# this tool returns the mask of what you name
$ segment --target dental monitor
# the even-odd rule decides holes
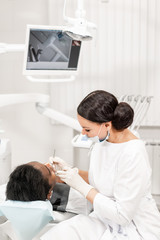
[[[25,48],[24,57],[24,66],[23,71],[24,75],[64,75],[69,74],[71,75],[77,72],[78,67],[78,63],[80,52],[81,46],[81,42],[74,39],[65,33],[65,27],[61,27],[57,26],[56,27],[50,26],[34,26],[28,25],[27,28]]]

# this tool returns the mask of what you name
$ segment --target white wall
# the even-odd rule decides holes
[[[110,0],[109,3],[103,3],[99,0],[86,0],[84,5],[87,11],[86,17],[91,21],[97,24],[98,27],[97,32],[94,32],[95,37],[92,42],[83,42],[79,67],[80,71],[77,80],[73,83],[54,85],[51,89],[53,102],[53,106],[60,108],[65,112],[72,114],[76,114],[76,107],[79,102],[86,94],[95,89],[104,89],[113,93],[118,97],[125,94],[138,94],[150,96],[154,96],[151,106],[151,109],[144,122],[144,125],[151,126],[160,126],[160,107],[159,109],[160,99],[159,93],[160,85],[160,33],[159,29],[160,23],[160,0]],[[54,14],[54,6],[57,1],[55,0],[51,0],[50,23],[54,24],[60,13]],[[72,16],[74,12],[74,6],[72,12],[69,4],[68,3],[67,14]],[[62,102],[56,101],[57,96],[56,93],[61,96]],[[64,99],[68,99],[67,100],[64,107]],[[59,5],[64,2],[60,0]],[[69,0],[69,3],[76,1]]]
[[[142,136],[160,137],[160,110],[159,105],[160,101],[159,94],[160,84],[159,80],[160,74],[160,34],[159,30],[160,22],[160,4],[159,0],[110,0],[109,3],[103,3],[99,0],[85,0],[84,5],[87,11],[87,19],[96,23],[98,27],[97,32],[94,32],[95,37],[93,41],[83,43],[79,64],[79,74],[75,82],[69,83],[52,84],[40,83],[32,83],[26,80],[22,74],[23,53],[9,53],[0,55],[0,94],[7,93],[21,93],[34,92],[47,94],[51,94],[51,106],[58,110],[68,114],[68,115],[76,117],[76,107],[81,99],[89,92],[96,89],[104,89],[118,96],[125,94],[132,94],[153,95],[155,100],[153,101],[151,109],[143,124],[148,127],[141,129]],[[0,109],[1,126],[7,131],[1,136],[10,138],[12,143],[12,166],[33,160],[46,161],[51,154],[53,148],[56,148],[57,154],[71,162],[74,154],[75,162],[80,161],[80,154],[77,149],[73,151],[70,142],[73,135],[72,130],[67,127],[60,125],[52,125],[48,119],[40,115],[35,109],[34,104],[24,104]],[[15,43],[24,43],[26,24],[40,24],[63,25],[64,23],[62,15],[64,0],[33,0],[0,0],[0,42]],[[73,17],[76,6],[76,0],[68,0],[67,5],[66,14]],[[79,165],[86,166],[84,159]],[[83,153],[87,162],[86,152]],[[157,130],[153,131],[152,125]]]
[[[68,161],[72,161],[72,150],[70,142],[72,135],[72,131],[68,128],[61,126],[55,126],[51,125],[50,120],[40,114],[36,111],[34,103],[25,103],[27,104],[9,106],[0,109],[0,129],[4,129],[5,133],[0,136],[2,138],[8,138],[11,140],[12,152],[12,168],[19,164],[21,164],[33,160],[37,160],[42,162],[47,161],[49,156],[53,153],[53,149],[55,148],[58,155],[62,157],[66,157]],[[11,43],[19,43],[23,44],[25,40],[25,36],[26,24],[48,24],[48,1],[44,0],[33,0],[35,1],[27,0],[0,0],[0,42]],[[42,83],[32,83],[26,80],[26,78],[22,75],[23,53],[8,53],[0,55],[0,94],[11,93],[38,93],[49,94],[50,84]]]

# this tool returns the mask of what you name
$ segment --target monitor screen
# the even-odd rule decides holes
[[[32,75],[33,74],[43,75],[49,74],[53,74],[59,71],[63,74],[63,71],[68,71],[72,72],[77,71],[79,57],[81,46],[81,42],[74,39],[67,35],[62,27],[40,26],[28,26],[25,50],[24,69],[24,73]]]

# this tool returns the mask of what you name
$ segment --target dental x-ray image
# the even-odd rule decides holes
[[[64,32],[62,30],[30,29],[28,45],[27,62],[26,70],[77,70],[79,56],[81,44],[81,41],[78,41],[74,40],[70,37]]]

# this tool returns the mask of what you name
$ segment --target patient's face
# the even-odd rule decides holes
[[[50,164],[44,164],[37,162],[29,162],[28,164],[33,166],[35,168],[41,171],[41,172],[44,177],[44,178],[48,179],[49,185],[51,185],[51,191],[55,185],[56,181],[56,176],[52,167]]]

